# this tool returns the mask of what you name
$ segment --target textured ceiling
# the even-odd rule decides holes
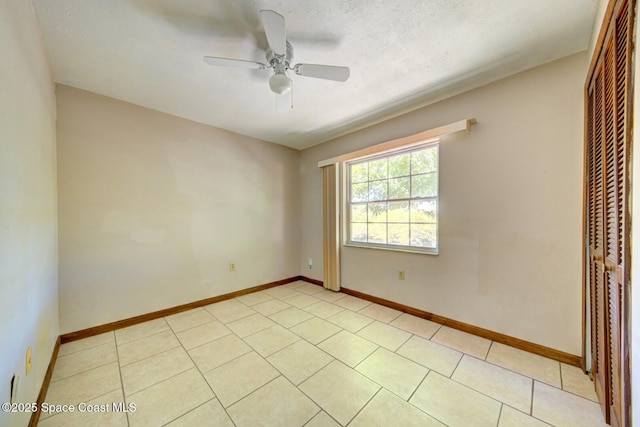
[[[288,0],[33,0],[58,82],[250,136],[299,149],[303,149],[365,125],[587,48],[597,8],[597,0]],[[213,67],[202,62],[203,55],[220,56],[264,62],[265,38],[259,16],[260,9],[271,9],[285,16],[288,38],[294,49],[294,62],[349,66],[352,74],[348,82],[340,83],[293,75],[294,110],[284,113],[275,112],[275,99],[267,84],[271,71]]]

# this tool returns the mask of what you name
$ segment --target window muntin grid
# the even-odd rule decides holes
[[[437,253],[438,239],[438,143],[422,147],[347,163],[348,184],[347,195],[347,243],[357,245]]]

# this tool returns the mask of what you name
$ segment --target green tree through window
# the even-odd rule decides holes
[[[438,144],[432,144],[425,147],[347,163],[348,181],[348,242],[355,245],[417,250],[437,254],[438,200]]]

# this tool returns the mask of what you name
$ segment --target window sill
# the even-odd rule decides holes
[[[417,254],[424,255],[438,256],[439,252],[436,250],[413,250],[408,248],[402,247],[395,248],[391,247],[383,246],[376,246],[365,244],[344,243],[341,245],[348,247],[379,250],[397,252],[401,252]]]

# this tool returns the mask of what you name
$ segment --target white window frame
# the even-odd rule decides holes
[[[343,206],[345,222],[344,245],[348,246],[366,248],[435,255],[439,255],[439,232],[440,226],[439,216],[440,178],[439,139],[434,139],[407,147],[402,147],[375,154],[347,160],[344,164],[344,175],[346,187],[346,192]],[[437,179],[436,194],[435,196],[398,199],[391,199],[387,198],[378,202],[406,202],[410,203],[416,200],[434,200],[436,204],[436,216],[435,220],[436,234],[436,243],[435,247],[427,247],[402,245],[383,243],[353,241],[351,238],[351,208],[352,204],[351,199],[351,165],[392,157],[401,154],[427,149],[434,147],[437,151],[437,170],[435,171]],[[409,218],[409,228],[411,231],[411,222]],[[389,225],[388,218],[384,224]],[[410,173],[408,176],[410,178],[414,175]]]

